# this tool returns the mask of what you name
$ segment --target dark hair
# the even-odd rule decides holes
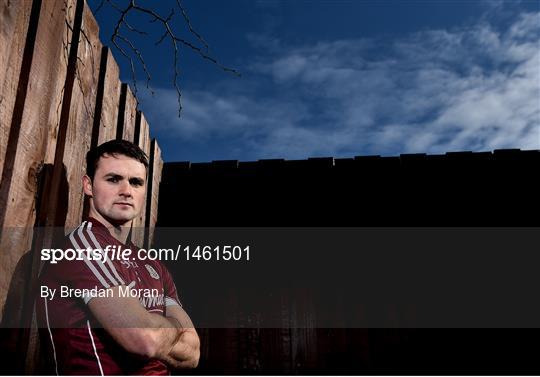
[[[147,170],[148,166],[148,159],[146,154],[134,143],[124,140],[111,140],[89,150],[86,156],[86,174],[93,180],[99,159],[104,155],[123,155],[134,159],[142,163]]]

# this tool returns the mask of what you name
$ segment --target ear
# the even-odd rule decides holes
[[[87,175],[84,175],[82,179],[83,188],[84,194],[90,197],[94,196],[93,195],[92,190],[92,182],[91,178]]]

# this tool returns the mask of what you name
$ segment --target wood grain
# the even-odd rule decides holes
[[[144,116],[141,112],[137,112],[135,135],[136,143],[146,154],[148,157],[150,154],[150,146],[149,126]],[[145,204],[142,209],[140,215],[134,219],[132,227],[132,240],[138,247],[143,247],[144,243],[144,232],[146,213],[146,203],[148,196],[148,184],[147,187],[147,191],[145,197]]]
[[[13,126],[20,127],[19,136],[8,148],[10,162],[5,167],[12,170],[9,179],[1,181],[1,212],[3,216],[3,224],[0,242],[0,264],[2,271],[0,275],[0,307],[3,307],[12,274],[21,256],[31,248],[32,230],[36,216],[36,197],[38,190],[38,177],[44,164],[51,163],[54,157],[52,152],[56,145],[56,136],[59,120],[59,109],[62,103],[63,87],[65,81],[67,62],[65,51],[71,32],[65,23],[73,20],[75,0],[68,1],[58,0],[56,1],[43,1],[39,18],[26,95],[21,109],[14,109],[22,112],[21,123]],[[5,170],[3,175],[7,176]]]
[[[65,230],[77,226],[81,220],[84,204],[81,179],[85,172],[85,155],[90,147],[118,137],[135,142],[151,157],[149,171],[149,189],[142,214],[136,219],[136,225],[153,227],[156,223],[158,193],[163,163],[157,142],[150,143],[148,123],[143,114],[137,112],[137,101],[128,86],[124,85],[124,94],[121,100],[122,85],[119,79],[119,68],[110,51],[100,43],[98,26],[85,0],[0,0],[0,178],[0,294],[0,319],[19,330],[14,335],[13,357],[10,364],[18,373],[35,374],[39,356],[38,337],[33,310],[33,297],[26,294],[35,283],[41,264],[38,253],[29,253],[33,244],[35,248],[50,247],[54,238],[51,232],[35,232],[36,227],[56,227],[62,237]],[[136,241],[141,245],[150,235],[141,233]],[[4,306],[9,293],[10,300]]]
[[[98,141],[98,145],[106,141],[114,139],[116,134],[116,129],[118,114],[118,105],[120,94],[121,83],[119,79],[119,68],[110,50],[108,48],[104,49],[107,56],[105,77],[104,78],[104,91],[100,119],[100,129]]]
[[[71,100],[65,147],[63,154],[63,163],[65,167],[68,186],[68,206],[64,226],[69,227],[75,227],[82,221],[83,202],[82,177],[85,173],[85,161],[86,153],[90,147],[96,95],[97,92],[101,45],[98,26],[86,2],[84,7],[79,45],[76,71]]]
[[[151,246],[153,242],[154,230],[157,219],[158,210],[159,190],[161,180],[163,165],[163,161],[161,157],[161,151],[157,142],[154,138],[151,143],[150,152],[150,164],[149,177],[153,178],[149,180],[148,193],[151,194],[147,197],[146,218],[145,229],[146,227],[144,247],[147,248]]]
[[[21,68],[28,26],[32,4],[31,0],[18,1],[0,0],[0,44],[2,51],[0,55],[0,177],[2,176],[2,172],[9,135],[13,112]]]
[[[120,99],[119,110],[122,114],[119,114],[118,120],[117,131],[117,139],[121,139],[130,141],[134,141],[135,126],[137,107],[137,101],[128,85],[124,83],[122,86]]]

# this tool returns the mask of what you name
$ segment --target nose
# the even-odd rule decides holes
[[[121,182],[120,188],[119,195],[126,197],[131,197],[132,195],[132,188],[129,182],[130,181],[125,180]]]

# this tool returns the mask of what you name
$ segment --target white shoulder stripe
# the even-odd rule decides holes
[[[125,285],[125,283],[118,273],[116,269],[108,256],[107,257],[106,259],[105,259],[111,270],[115,276],[122,285]],[[90,238],[94,244],[95,248],[101,249],[101,247],[95,236],[91,230],[91,225],[87,228]]]
[[[70,239],[71,240],[72,235],[76,234],[74,233],[76,232],[81,228],[82,228],[86,225],[87,221],[82,222],[77,228],[75,228],[71,233],[70,232],[68,236]],[[75,246],[74,244],[73,246]]]
[[[116,286],[120,284],[116,281],[102,261],[98,259],[90,261],[98,265],[104,274],[109,280],[112,284],[112,286]],[[80,229],[79,232],[79,236],[84,244],[85,248],[93,249],[97,249],[102,251],[102,255],[104,255],[103,251],[99,243],[96,243],[93,248],[82,233],[84,229]],[[92,233],[87,231],[87,233]]]
[[[58,370],[58,366],[57,362],[56,351],[52,333],[50,326],[48,312],[47,298],[44,298],[45,312],[47,326],[52,346],[54,361],[55,363],[55,367],[56,375],[59,375]]]
[[[103,277],[97,270],[93,265],[84,255],[84,253],[82,253],[83,257],[83,259],[86,264],[95,276],[105,288],[110,288],[110,286],[105,280]],[[77,249],[81,248],[78,244],[73,235],[73,233],[71,233],[69,237],[72,243]]]
[[[102,367],[99,356],[97,350],[92,333],[90,325],[89,320],[87,320],[87,325],[88,331],[92,344],[96,358],[101,375],[102,376],[104,376],[103,368]]]

